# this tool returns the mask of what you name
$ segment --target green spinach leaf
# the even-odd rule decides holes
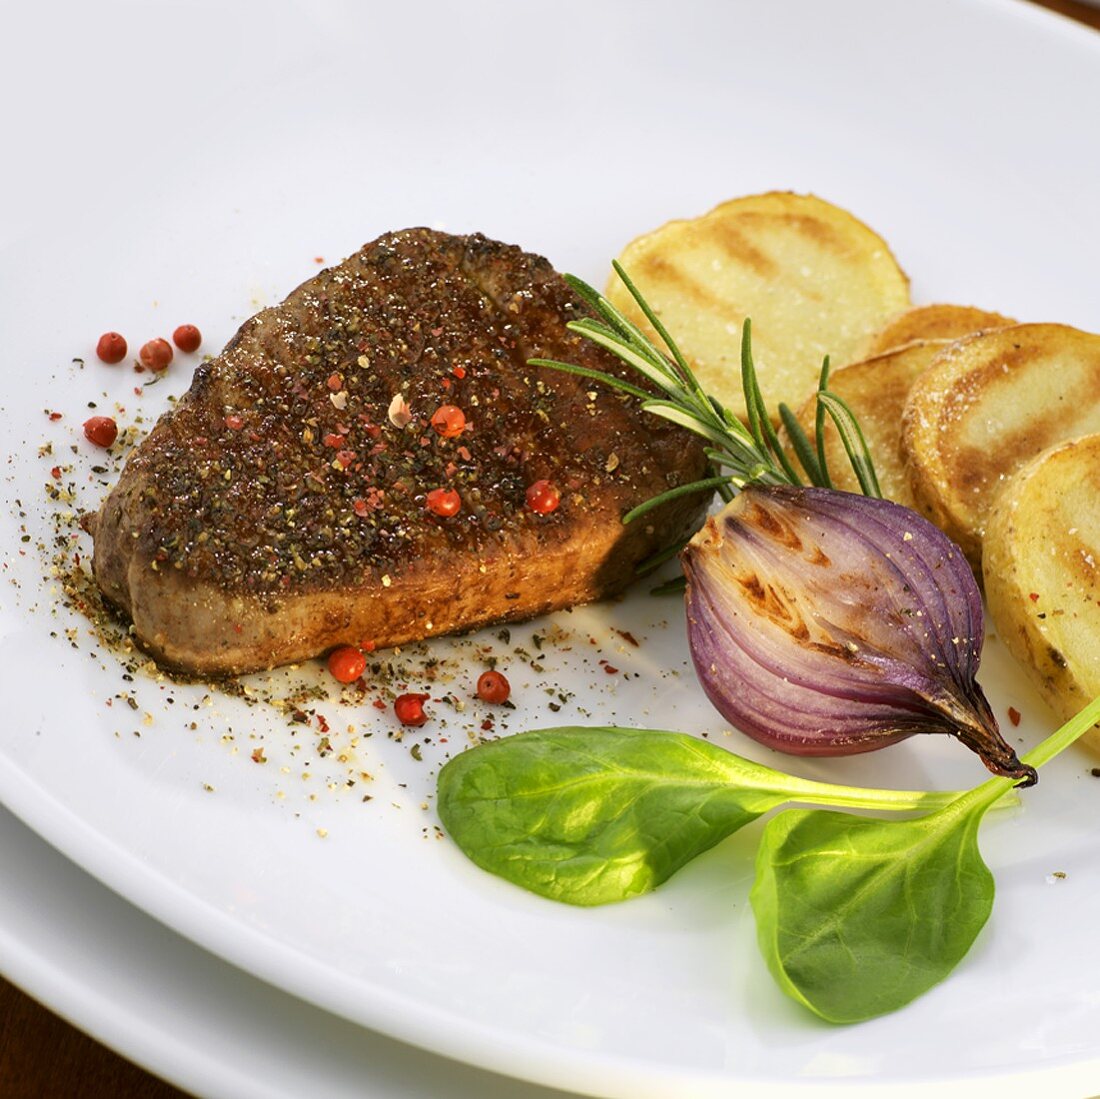
[[[761,950],[776,981],[791,996],[831,1023],[852,1023],[890,1012],[918,997],[948,975],[968,951],[993,909],[994,881],[977,848],[978,815],[949,809],[915,820],[882,820],[820,810],[788,810],[767,824],[757,855],[757,876],[751,895]]]

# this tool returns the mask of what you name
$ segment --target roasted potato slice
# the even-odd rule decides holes
[[[983,548],[984,583],[989,613],[1000,637],[1028,672],[1049,704],[1065,720],[1100,694],[1100,435],[1094,434],[1048,449],[1012,476],[995,499],[988,517]],[[1100,749],[1099,727],[1086,735],[1094,749]]]
[[[913,494],[920,510],[959,543],[977,572],[981,566],[981,545],[991,502],[999,487],[1028,460],[1056,443],[1100,430],[1100,336],[1058,324],[1028,324],[990,331],[960,340],[943,351],[915,383],[905,404],[902,440]]]
[[[949,340],[915,342],[844,367],[831,373],[828,387],[847,402],[858,420],[869,447],[883,496],[909,507],[915,506],[901,449],[901,426],[903,409],[910,390],[941,350],[950,345]],[[833,485],[837,488],[854,492],[861,491],[838,433],[830,418],[826,417],[824,434],[826,463]],[[817,407],[816,397],[812,396],[797,412],[797,419],[809,438],[814,439]]]
[[[928,304],[910,308],[894,316],[871,337],[865,351],[865,357],[869,358],[911,342],[943,339],[954,340],[986,330],[1018,324],[1016,320],[1003,315],[974,307],[948,304]]]
[[[771,193],[728,201],[700,218],[672,222],[629,243],[618,259],[677,342],[705,388],[739,416],[747,415],[740,386],[740,335],[743,319],[752,319],[754,356],[764,397],[770,409],[782,402],[797,408],[813,390],[825,354],[835,363],[849,362],[880,324],[909,304],[908,280],[883,240],[851,214],[817,197],[787,193]],[[613,275],[606,296],[643,329],[652,331],[620,280]]]

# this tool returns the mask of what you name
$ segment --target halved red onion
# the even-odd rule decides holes
[[[692,539],[683,552],[691,651],[700,681],[711,702],[733,725],[760,742],[789,753],[805,755],[844,755],[877,749],[918,733],[951,734],[975,751],[991,771],[1033,783],[1037,776],[1004,741],[977,679],[984,629],[980,593],[961,551],[940,530],[909,509],[888,501],[828,489],[785,486],[748,486]]]

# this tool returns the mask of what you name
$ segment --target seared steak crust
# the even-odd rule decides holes
[[[622,374],[612,358],[564,327],[587,310],[544,259],[484,238],[414,229],[385,235],[246,322],[218,358],[197,369],[190,390],[135,451],[96,519],[94,573],[105,595],[131,616],[139,642],[166,665],[204,674],[239,673],[315,656],[339,644],[387,646],[507,619],[514,620],[607,596],[627,585],[637,562],[680,537],[699,519],[703,500],[687,496],[624,528],[621,514],[656,493],[697,478],[705,466],[701,449],[687,434],[637,410],[637,401],[578,377],[526,366],[530,357],[556,358]],[[562,493],[558,509],[542,516],[526,505],[526,488],[544,478]],[[444,438],[429,423],[442,404],[460,407],[468,424],[458,437]],[[425,507],[428,491],[451,487],[462,497],[459,514],[440,518]],[[402,400],[412,419],[402,426]]]

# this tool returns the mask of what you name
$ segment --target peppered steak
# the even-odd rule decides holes
[[[636,400],[573,375],[527,366],[530,357],[556,358],[621,374],[613,358],[564,327],[588,310],[544,259],[484,238],[413,229],[383,236],[246,322],[220,355],[197,370],[189,391],[133,453],[94,522],[94,574],[105,596],[131,617],[138,642],[166,666],[204,674],[242,673],[319,655],[338,644],[389,646],[502,620],[515,620],[608,596],[627,585],[637,562],[685,534],[700,517],[703,500],[687,496],[624,528],[622,513],[656,493],[697,478],[705,465],[701,449],[688,434],[638,410]],[[527,489],[543,479],[561,496],[557,509],[542,513],[529,506]],[[457,492],[458,512],[452,494],[441,503],[427,494],[438,488]],[[431,419],[444,404],[462,411],[466,426],[453,412]]]

